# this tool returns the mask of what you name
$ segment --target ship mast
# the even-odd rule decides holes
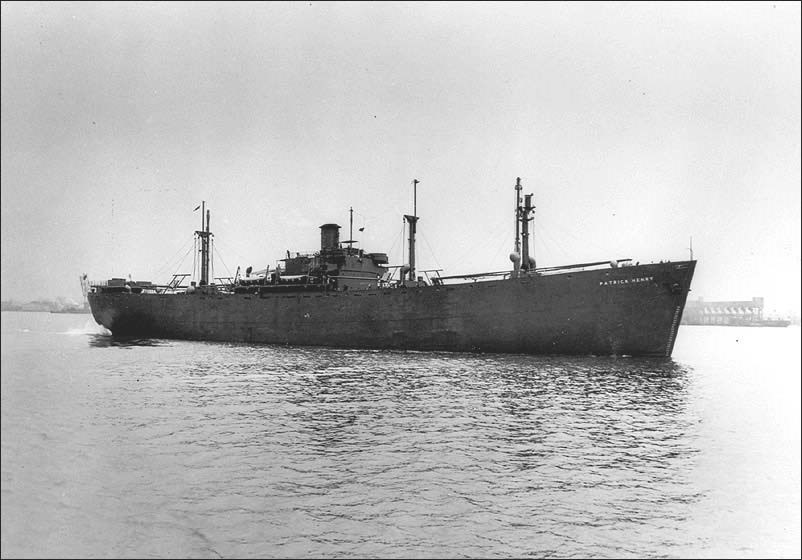
[[[515,192],[516,190],[515,224],[515,239],[514,252],[510,254],[510,258],[515,266],[511,277],[518,277],[521,271],[529,271],[535,269],[535,260],[529,256],[530,245],[529,240],[530,233],[529,228],[529,222],[533,220],[530,216],[534,211],[534,207],[532,204],[532,194],[525,195],[525,201],[522,206],[521,197],[522,186],[520,176],[516,179]]]
[[[415,260],[415,243],[416,225],[418,218],[416,214],[416,189],[419,182],[416,178],[413,181],[413,215],[404,215],[404,217],[410,226],[409,245],[409,268],[408,277],[410,281],[414,281],[416,277]]]
[[[520,183],[520,177],[518,177],[516,181],[515,192],[515,230],[514,251],[510,254],[510,258],[513,263],[513,271],[512,276],[513,278],[518,277],[520,269],[521,259],[520,234],[521,200],[521,193],[522,187]]]
[[[530,248],[529,238],[530,234],[529,229],[529,222],[534,219],[529,216],[534,212],[534,208],[532,205],[532,198],[533,194],[527,194],[524,198],[525,202],[522,210],[520,219],[522,228],[522,243],[521,266],[524,271],[528,271],[535,268],[534,263],[534,258],[530,258],[529,254]]]
[[[195,232],[196,236],[200,239],[201,243],[200,254],[201,252],[201,272],[199,285],[207,285],[209,280],[210,239],[211,235],[209,223],[210,221],[210,211],[205,209],[205,201],[202,201],[202,210],[201,214],[202,220],[202,229]]]
[[[344,241],[340,242],[340,246],[346,244],[348,245],[347,254],[350,255],[352,254],[353,243],[358,242],[353,239],[353,209],[351,206],[349,210],[350,216],[350,232],[349,239]]]
[[[515,189],[516,193],[516,200],[515,211],[516,215],[515,226],[515,234],[514,251],[520,256],[520,224],[521,202],[521,193],[522,187],[520,181],[520,177],[518,177],[516,183]]]

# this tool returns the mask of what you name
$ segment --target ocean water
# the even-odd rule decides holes
[[[800,557],[800,329],[681,326],[672,360],[347,350],[173,341],[118,341],[103,333],[88,315],[2,312],[2,557],[362,558],[557,557],[639,558],[670,557]]]

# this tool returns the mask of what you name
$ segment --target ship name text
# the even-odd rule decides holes
[[[622,279],[606,280],[598,282],[600,286],[618,285],[629,284],[636,284],[648,282],[652,282],[654,279],[654,276],[642,277]]]

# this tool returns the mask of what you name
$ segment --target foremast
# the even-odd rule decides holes
[[[201,256],[201,265],[199,286],[209,285],[210,255],[210,240],[213,235],[210,231],[210,211],[205,209],[205,201],[202,201],[202,209],[201,213],[202,219],[202,226],[200,230],[195,231],[196,238],[200,240],[200,247],[199,251]]]
[[[514,267],[512,277],[517,277],[522,273],[529,273],[535,270],[536,266],[536,262],[534,257],[530,255],[530,234],[529,223],[534,220],[533,215],[535,208],[532,204],[532,200],[533,194],[528,194],[524,196],[524,201],[522,205],[521,196],[522,187],[520,177],[517,177],[515,186],[516,196],[515,223],[515,237],[514,250],[510,255],[510,259],[513,263]],[[534,249],[534,244],[532,241],[532,249]]]

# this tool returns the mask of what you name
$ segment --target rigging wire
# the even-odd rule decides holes
[[[400,262],[402,264],[408,264],[404,262],[404,239],[406,236],[406,220],[402,218],[402,226],[401,243],[401,247],[400,251],[401,255]]]
[[[441,264],[439,263],[437,259],[434,251],[429,243],[427,238],[424,236],[422,232],[421,232],[420,236],[424,241],[429,249],[431,255],[433,260],[438,268],[442,269],[443,268]]]
[[[499,254],[507,244],[508,240],[504,238],[499,240],[497,249],[494,255],[490,261],[486,266],[489,268],[494,266]]]
[[[173,276],[177,275],[179,270],[190,251],[194,251],[194,243],[192,248],[191,246],[187,251],[182,257],[181,259],[176,266],[176,267],[173,273]]]
[[[536,241],[542,250],[542,253],[545,257],[545,261],[555,257],[553,248],[555,245],[561,254],[561,258],[567,261],[571,260],[571,255],[565,248],[562,243],[545,228],[539,227],[536,224],[535,229],[535,237]]]
[[[195,281],[196,279],[197,261],[197,252],[198,254],[197,247],[197,236],[194,240],[193,249],[193,265],[191,281]]]
[[[217,255],[219,259],[223,265],[229,275],[231,275],[231,271],[230,270],[224,261],[220,252],[218,251],[215,243],[213,243],[213,250]]]
[[[231,255],[233,254],[236,258],[237,257],[242,260],[240,261],[246,262],[250,259],[249,258],[244,256],[238,252],[231,249],[228,245],[224,244],[223,245],[220,249]]]
[[[399,236],[398,232],[394,238],[393,242],[387,254],[388,254],[389,259],[393,257],[393,252],[400,239],[403,239],[403,231],[401,231]],[[403,259],[403,254],[402,257]]]
[[[163,265],[155,271],[153,277],[157,278],[162,275],[166,271],[172,269],[176,260],[177,255],[191,244],[192,244],[194,240],[194,236],[186,240],[186,242],[168,259],[167,259]],[[188,253],[187,250],[178,261],[179,266]]]

